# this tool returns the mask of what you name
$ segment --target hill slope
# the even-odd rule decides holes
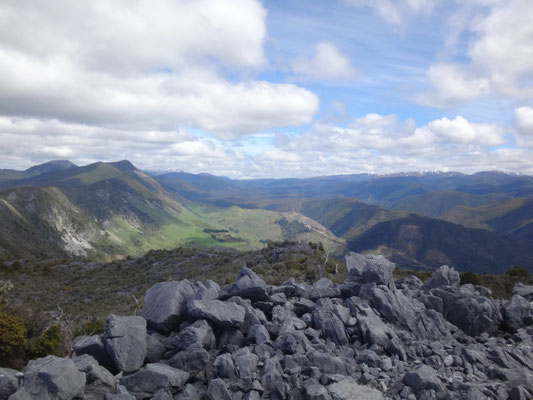
[[[306,221],[304,217],[293,213],[289,215],[267,210],[247,210],[236,207],[223,208],[201,205],[182,200],[179,196],[170,194],[155,180],[126,161],[115,163],[97,163],[87,166],[47,172],[9,184],[24,185],[0,192],[0,215],[6,223],[0,230],[0,256],[5,258],[36,257],[62,257],[66,255],[103,259],[142,254],[151,249],[168,248],[185,245],[216,246],[250,249],[262,247],[268,241],[286,240],[322,241],[329,250],[335,251],[344,246],[343,241],[315,222]]]
[[[490,230],[517,240],[528,242],[533,242],[533,199],[529,198],[518,198],[510,200],[476,208],[459,207],[450,211],[442,216],[443,219],[470,227]]]
[[[514,265],[521,265],[533,272],[533,253],[530,247],[483,229],[469,229],[457,224],[413,214],[407,217],[377,224],[356,238],[348,241],[347,246],[350,251],[361,252],[375,250],[390,257],[404,267],[421,267],[425,266],[436,267],[443,264],[451,265],[461,271],[471,270],[475,272],[485,272],[502,273]]]

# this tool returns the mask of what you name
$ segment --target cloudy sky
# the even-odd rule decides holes
[[[128,159],[142,169],[206,172],[234,177],[297,177],[365,172],[389,173],[402,171],[435,170],[470,172],[496,170],[533,174],[533,11],[531,0],[111,0],[71,1],[2,0],[0,7],[0,168],[24,169],[32,165],[54,159],[69,159],[77,164]]]

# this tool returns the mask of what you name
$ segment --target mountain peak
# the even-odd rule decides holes
[[[77,167],[78,166],[74,164],[68,160],[53,160],[48,162],[28,168],[25,172],[32,174],[40,174],[55,171],[64,170]]]
[[[132,172],[138,169],[128,160],[125,159],[117,162],[114,162],[108,163],[123,172]]]

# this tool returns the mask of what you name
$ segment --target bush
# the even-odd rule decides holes
[[[506,275],[517,277],[529,277],[530,275],[529,271],[526,268],[518,266],[513,266],[513,267],[506,271]]]
[[[480,285],[481,283],[480,277],[476,274],[471,271],[467,271],[467,272],[461,274],[460,277],[460,285],[469,284],[476,285]]]
[[[103,333],[104,329],[104,322],[100,320],[92,320],[94,321],[89,321],[80,326],[74,333],[72,337],[76,337],[86,335],[92,335],[96,334]]]
[[[40,337],[36,338],[30,346],[30,358],[36,358],[43,357],[47,355],[52,355],[61,356],[63,351],[63,337],[61,328],[61,324],[57,323],[50,326]]]
[[[2,312],[0,315],[0,359],[1,365],[12,366],[16,367],[16,361],[24,357],[24,352],[27,342],[26,338],[27,330],[23,320],[21,318]]]

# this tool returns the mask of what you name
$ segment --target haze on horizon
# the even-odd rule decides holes
[[[5,0],[0,5],[0,168],[22,169],[54,159],[68,159],[77,164],[128,159],[139,168],[155,170],[171,169],[241,178],[305,177],[367,172],[384,174],[405,171],[438,170],[470,173],[489,169],[533,175],[533,11],[530,0],[379,0],[297,1],[263,0],[140,0],[133,2],[102,0],[81,3],[62,0],[46,3],[23,0]]]

